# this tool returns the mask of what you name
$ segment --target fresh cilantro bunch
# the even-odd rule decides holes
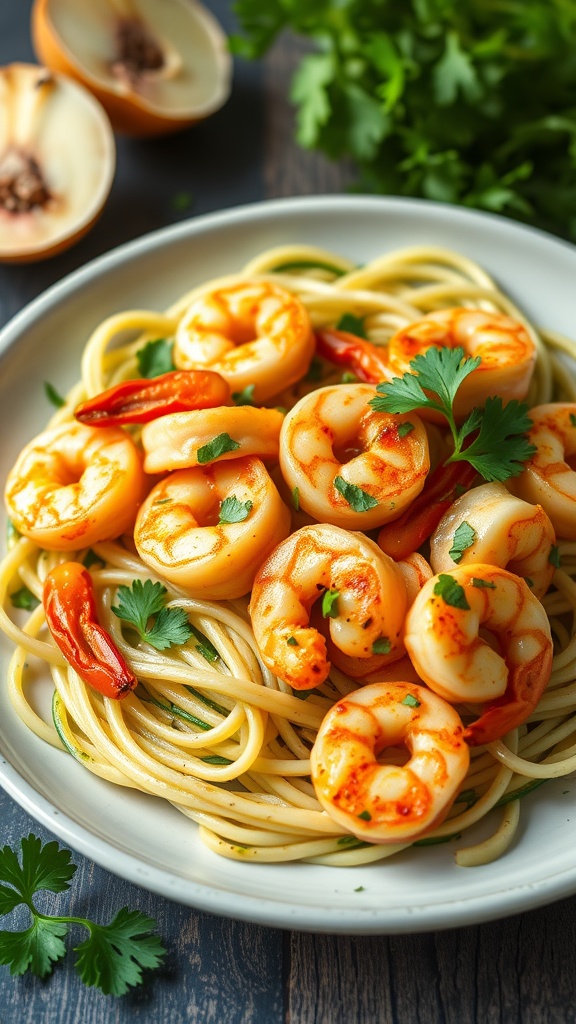
[[[77,955],[75,966],[85,985],[99,987],[104,994],[119,996],[141,983],[143,969],[158,967],[163,961],[165,950],[159,937],[153,933],[155,921],[141,912],[122,907],[109,925],[100,925],[81,917],[46,915],[37,910],[32,898],[41,891],[60,893],[69,889],[76,867],[71,861],[71,853],[54,841],[43,844],[39,838],[31,834],[21,840],[21,859],[8,844],[0,850],[0,916],[7,915],[21,905],[28,907],[31,918],[29,927],[21,931],[0,931],[0,964],[9,965],[12,975],[23,975],[28,969],[40,977],[50,974],[55,963],[65,957],[66,949],[64,941],[71,925],[88,929],[88,937],[74,948]]]
[[[264,0],[235,0],[234,8],[244,35],[232,39],[235,52],[251,58],[261,57],[285,28],[311,42],[313,50],[301,58],[293,79],[291,97],[297,109],[297,139],[302,146],[323,151],[331,158],[352,157],[358,168],[360,189],[377,193],[424,197],[511,215],[576,239],[576,6],[572,0],[524,0],[518,3],[487,4],[476,0]]]

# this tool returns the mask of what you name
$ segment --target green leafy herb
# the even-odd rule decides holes
[[[368,810],[364,810],[364,811],[357,815],[358,818],[364,820],[364,821],[368,821],[372,820],[372,816]]]
[[[467,521],[463,521],[457,528],[454,534],[452,546],[448,553],[455,563],[459,563],[465,551],[473,544],[476,539],[476,532]]]
[[[374,507],[378,504],[377,500],[371,495],[356,485],[347,482],[340,476],[336,476],[334,480],[334,486],[354,511],[359,512],[366,511]]]
[[[570,413],[569,416],[570,422],[572,426],[576,427],[576,414]]]
[[[0,931],[0,963],[9,966],[12,975],[21,975],[29,970],[40,977],[50,974],[55,963],[63,958],[66,952],[64,940],[71,925],[80,926],[88,931],[88,938],[75,947],[77,957],[75,966],[85,985],[99,987],[104,994],[119,996],[141,983],[143,969],[158,967],[163,961],[165,950],[159,937],[154,934],[155,921],[141,912],[122,908],[109,925],[100,925],[82,917],[46,915],[37,910],[33,898],[39,892],[61,893],[70,888],[70,881],[76,870],[69,851],[60,847],[54,840],[43,845],[39,838],[31,834],[21,840],[20,855],[7,844],[0,851],[0,915],[7,915],[22,904],[28,908],[31,918],[31,925],[22,931]]]
[[[288,645],[293,646],[299,646],[297,639],[293,636],[289,636],[286,642],[287,642]]]
[[[364,327],[364,319],[348,312],[343,314],[336,325],[336,329],[342,331],[350,333],[358,337],[366,338],[366,333]]]
[[[194,648],[209,662],[212,663],[219,659],[220,656],[218,651],[212,643],[202,632],[192,625],[190,626],[191,634],[198,641]]]
[[[250,384],[240,391],[232,393],[232,398],[237,406],[248,405],[254,405],[253,397],[255,388],[255,384]]]
[[[173,342],[162,338],[149,341],[140,349],[136,353],[136,357],[140,376],[144,378],[153,378],[176,369],[172,358]]]
[[[33,610],[39,605],[39,601],[26,585],[11,593],[10,600],[13,607],[29,611]]]
[[[231,495],[223,500],[220,507],[219,518],[219,523],[224,524],[238,523],[246,520],[253,506],[253,502],[249,500],[242,502],[237,499],[235,495]]]
[[[391,647],[391,643],[388,637],[382,636],[372,643],[372,654],[386,654],[390,653]]]
[[[528,414],[528,407],[513,399],[504,406],[500,397],[488,397],[483,409],[475,407],[460,427],[456,425],[453,413],[453,403],[461,382],[480,365],[480,357],[467,358],[461,348],[452,349],[431,347],[422,355],[417,356],[409,363],[413,371],[391,381],[377,385],[377,395],[369,404],[378,411],[403,413],[424,408],[440,412],[447,420],[453,437],[454,451],[446,462],[467,461],[488,481],[503,481],[522,472],[524,462],[534,454],[536,448],[528,442],[526,435],[532,424]]]
[[[338,606],[338,599],[340,595],[340,591],[329,589],[324,592],[322,599],[322,614],[324,618],[328,617],[335,618],[339,615]]]
[[[440,573],[434,588],[434,594],[441,597],[449,606],[468,611],[470,607],[466,599],[464,589],[450,574]]]
[[[153,582],[149,579],[143,581],[136,579],[130,588],[122,585],[118,589],[118,606],[113,606],[112,611],[119,618],[127,622],[135,628],[142,640],[159,650],[164,650],[173,645],[185,644],[194,631],[183,608],[168,608],[165,604],[167,589],[159,582]]]
[[[524,577],[525,581],[528,587],[531,588],[534,586],[534,581],[533,579],[529,577]]]
[[[358,381],[358,377],[353,373],[349,371],[345,371],[341,377],[341,384],[355,383]]]
[[[299,511],[300,508],[299,489],[296,485],[292,491],[291,495],[292,499],[292,503],[295,510]]]
[[[91,547],[87,551],[83,560],[83,565],[88,569],[95,565],[103,565],[105,564],[102,558],[95,553]]]
[[[492,581],[485,580],[481,578],[473,577],[471,580],[472,585],[477,588],[492,589],[496,589],[496,584]]]
[[[559,549],[557,545],[552,545],[549,556],[549,561],[554,567],[559,568],[560,566],[560,560]]]
[[[292,81],[291,98],[296,107],[296,140],[306,148],[321,151],[331,159],[349,159],[355,169],[354,189],[365,192],[422,197],[505,214],[576,239],[576,110],[573,99],[576,92],[576,18],[571,0],[532,0],[528,3],[479,4],[473,0],[416,0],[412,3],[375,3],[371,0],[289,0],[235,0],[233,6],[243,34],[232,38],[233,49],[245,57],[256,58],[265,53],[284,30],[306,41]]]
[[[228,433],[224,432],[214,437],[209,443],[199,447],[196,454],[199,464],[206,464],[216,459],[223,454],[236,450],[240,447],[240,443],[231,438]]]
[[[314,383],[322,380],[323,364],[320,358],[316,356],[313,356],[309,365],[308,370],[304,378],[305,381]]]
[[[226,766],[232,764],[232,761],[220,755],[209,755],[204,757],[200,758],[203,762],[211,765],[218,766]]]
[[[354,890],[354,892],[361,892],[365,891],[365,887],[363,886],[357,886]]]
[[[410,421],[406,421],[398,425],[397,431],[400,438],[404,438],[405,437],[414,430],[414,426]]]
[[[63,407],[66,403],[66,401],[49,382],[45,382],[44,385],[46,395],[51,404],[57,408]]]
[[[421,703],[415,696],[411,694],[407,694],[401,703],[404,705],[414,708],[419,707]]]

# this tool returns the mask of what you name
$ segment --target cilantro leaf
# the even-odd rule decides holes
[[[528,415],[528,406],[515,400],[510,401],[504,406],[500,397],[487,397],[482,416],[472,414],[461,427],[460,435],[463,440],[478,425],[478,434],[466,449],[454,453],[449,461],[464,459],[472,464],[487,481],[502,481],[519,475],[524,469],[523,463],[535,453],[536,449],[528,440],[524,433],[533,425]]]
[[[69,888],[70,881],[77,868],[71,861],[70,851],[59,848],[57,841],[53,841],[43,845],[39,838],[31,834],[21,839],[21,861],[10,846],[4,846],[0,851],[0,881],[12,887],[19,896],[18,903],[29,903],[35,892],[43,890],[59,893]],[[4,904],[0,902],[0,913],[5,913]],[[2,885],[2,893],[5,898],[6,890]]]
[[[374,507],[378,504],[377,500],[371,495],[356,485],[347,482],[340,476],[336,476],[334,480],[334,486],[354,511],[361,512],[366,511]]]
[[[236,450],[240,447],[240,443],[230,437],[229,433],[223,432],[215,437],[209,442],[197,449],[196,455],[199,464],[206,464],[216,459],[223,454]]]
[[[372,643],[372,654],[386,654],[390,653],[391,649],[391,643],[388,637],[382,636]]]
[[[44,977],[51,972],[53,965],[65,955],[66,948],[62,938],[68,933],[68,924],[57,920],[48,920],[35,916],[31,925],[25,930],[17,932],[0,931],[0,963],[10,967],[10,973],[15,976],[21,975],[30,970],[39,977]]]
[[[455,563],[459,563],[465,551],[473,544],[476,539],[476,532],[467,521],[462,521],[454,533],[452,546],[448,553]]]
[[[464,589],[450,574],[440,573],[434,587],[433,591],[435,595],[442,597],[446,604],[452,607],[463,610],[469,610],[470,608],[466,598]]]
[[[415,708],[419,707],[421,703],[413,694],[408,693],[401,702],[403,705]]]
[[[472,585],[477,588],[492,589],[496,589],[496,584],[492,581],[485,580],[481,578],[477,577],[473,577],[471,580]]]
[[[130,588],[123,585],[118,587],[118,606],[112,606],[112,612],[119,618],[127,622],[134,627],[142,639],[161,651],[173,645],[186,643],[193,631],[183,608],[166,608],[165,603],[167,589],[159,582],[153,582],[149,579],[143,581],[136,579]]]
[[[350,333],[358,337],[366,338],[366,332],[364,326],[364,318],[357,317],[355,314],[348,312],[342,315],[336,325],[336,329],[342,331]]]
[[[325,617],[335,618],[339,615],[338,604],[338,599],[340,596],[340,592],[335,589],[329,589],[324,592],[322,599],[322,616]]]
[[[162,961],[165,950],[159,937],[151,933],[155,926],[155,921],[140,911],[131,911],[125,907],[120,909],[112,922],[104,926],[91,923],[88,938],[74,949],[78,954],[76,967],[85,985],[98,987],[107,995],[124,995],[130,987],[139,985],[142,980],[142,968],[157,968]]]
[[[149,341],[140,349],[136,353],[136,357],[140,376],[144,378],[153,378],[176,369],[172,357],[173,343],[164,338]]]
[[[253,397],[255,388],[255,384],[250,384],[238,392],[232,392],[232,398],[237,406],[246,405],[254,405],[254,401]]]
[[[221,503],[219,515],[219,523],[224,524],[229,524],[241,522],[246,520],[253,506],[253,502],[249,500],[242,502],[237,499],[235,495],[230,495]]]

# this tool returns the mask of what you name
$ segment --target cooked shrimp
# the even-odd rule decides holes
[[[410,362],[431,347],[461,347],[467,356],[481,357],[481,363],[460,385],[453,407],[455,418],[460,419],[467,415],[473,407],[481,405],[492,395],[499,396],[506,402],[512,399],[523,399],[527,393],[536,359],[536,346],[527,328],[517,320],[500,313],[461,307],[434,311],[397,332],[389,341],[387,356],[389,379],[411,372]]]
[[[374,653],[369,657],[354,657],[344,653],[332,642],[329,634],[326,638],[328,656],[331,662],[344,673],[357,680],[372,681],[372,677],[389,666],[392,672],[399,659],[410,660],[405,655],[402,632],[396,645],[387,652]],[[406,592],[407,608],[411,605],[424,584],[434,574],[429,564],[417,551],[396,563],[402,575]],[[405,667],[400,674],[402,679],[413,679],[412,674],[406,675]],[[389,679],[400,677],[388,675]],[[385,677],[379,676],[378,681]],[[414,675],[414,679],[420,679]]]
[[[8,476],[5,492],[7,511],[18,531],[46,549],[68,551],[88,547],[97,542],[115,538],[131,528],[145,491],[145,480],[140,453],[129,435],[117,427],[95,428],[72,422],[66,422],[45,431],[34,439],[24,448]]]
[[[406,648],[421,678],[438,694],[453,703],[488,704],[481,716],[466,729],[465,738],[473,745],[492,742],[525,721],[535,708],[549,680],[552,663],[552,642],[549,622],[545,610],[523,579],[502,568],[472,563],[431,578],[417,596],[407,615],[404,640]],[[490,641],[480,636],[480,631],[490,634]]]
[[[537,450],[533,457],[526,462],[524,470],[520,476],[506,483],[516,495],[527,501],[540,503],[548,515],[559,537],[570,540],[576,540],[576,403],[550,403],[531,408],[529,415],[534,424],[527,434],[529,441],[536,446]]]
[[[175,472],[155,485],[140,509],[134,532],[135,545],[142,560],[162,577],[198,597],[216,600],[234,599],[249,592],[257,567],[289,532],[290,515],[262,462],[253,456]]]
[[[333,819],[360,839],[373,843],[393,843],[408,842],[420,836],[444,819],[468,771],[470,754],[463,737],[463,725],[455,709],[423,686],[402,680],[365,686],[336,703],[324,718],[311,753],[311,775],[318,800]],[[404,746],[411,755],[405,764],[386,763],[386,749]]]
[[[291,489],[297,488],[299,506],[319,521],[354,530],[368,530],[396,518],[422,490],[429,468],[428,437],[421,421],[415,414],[400,416],[374,411],[368,403],[375,395],[375,388],[365,382],[321,388],[302,398],[286,416],[280,436],[280,464],[284,478]]]
[[[223,460],[236,459],[243,456],[254,455],[260,458],[277,460],[278,456],[280,431],[284,417],[278,409],[258,408],[247,406],[230,407],[222,406],[217,408],[174,413],[159,418],[145,425],[142,431],[142,443],[145,453],[144,469],[149,473],[165,472]]]
[[[311,689],[325,680],[330,670],[324,637],[308,624],[313,603],[328,591],[331,601],[325,615],[330,621],[330,632],[333,643],[348,655],[369,658],[375,645],[395,649],[401,636],[407,603],[406,590],[401,571],[393,560],[384,555],[375,543],[359,533],[351,533],[327,523],[302,527],[281,543],[261,566],[254,581],[250,605],[253,632],[263,660],[274,673],[296,689]]]
[[[550,520],[543,508],[512,496],[501,482],[485,483],[459,497],[444,515],[431,538],[430,562],[435,573],[450,572],[457,563],[462,566],[472,563],[483,563],[505,568],[526,580],[534,595],[541,600],[550,585],[555,569],[550,560],[551,551],[556,541],[554,529]],[[458,529],[466,533],[464,550],[455,535]]]
[[[187,369],[209,368],[220,373],[229,384],[233,393],[253,385],[255,402],[263,402],[298,380],[306,373],[314,351],[314,340],[308,315],[299,298],[280,286],[265,280],[232,279],[194,298],[180,322],[174,346],[174,360],[178,368]]]

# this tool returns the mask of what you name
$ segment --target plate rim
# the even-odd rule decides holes
[[[246,895],[186,879],[186,899],[176,890],[184,880],[105,841],[58,808],[37,790],[0,751],[0,784],[12,799],[34,818],[71,847],[110,872],[163,897],[209,913],[267,926],[332,934],[393,934],[423,932],[496,920],[562,899],[576,892],[576,865],[506,892],[462,898],[406,908],[394,908],[392,916],[383,909],[322,907],[277,902],[265,896]],[[84,264],[47,288],[13,316],[0,331],[0,361],[42,311],[51,310],[71,294],[128,261],[182,240],[245,221],[252,223],[298,212],[336,210],[344,205],[411,213],[425,208],[429,217],[467,224],[491,223],[495,230],[521,238],[535,235],[556,249],[559,245],[576,257],[575,246],[542,230],[493,214],[420,199],[334,194],[270,199],[227,208],[166,226],[124,243]]]

